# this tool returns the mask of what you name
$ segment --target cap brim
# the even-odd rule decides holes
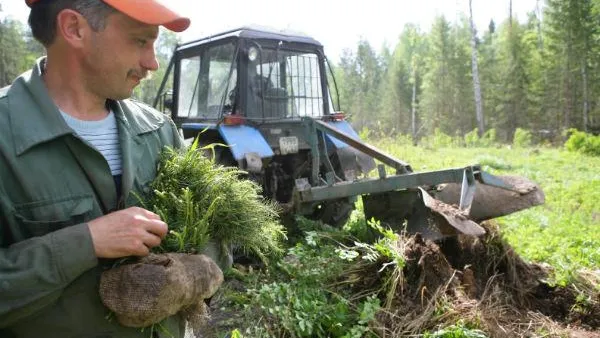
[[[174,32],[181,32],[187,29],[190,24],[190,19],[182,16],[154,0],[102,0],[106,3],[117,10],[138,21],[152,25],[161,25]]]

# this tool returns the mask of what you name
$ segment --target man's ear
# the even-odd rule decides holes
[[[87,21],[79,12],[69,9],[64,9],[57,16],[57,36],[59,36],[68,44],[75,48],[83,47],[84,43],[84,39],[90,32],[90,27],[87,22]]]

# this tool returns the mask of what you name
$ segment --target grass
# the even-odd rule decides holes
[[[390,154],[411,164],[415,171],[425,171],[479,164],[489,173],[501,175],[505,174],[525,176],[539,184],[545,192],[546,198],[545,205],[523,211],[498,219],[504,236],[520,255],[526,260],[551,264],[556,270],[556,282],[563,285],[569,281],[576,271],[582,268],[595,270],[600,268],[600,158],[553,148],[511,148],[507,146],[488,148],[426,148],[397,143],[392,138],[380,140],[371,140],[370,143]]]

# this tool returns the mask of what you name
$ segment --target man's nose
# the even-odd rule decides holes
[[[142,57],[141,64],[142,67],[147,70],[152,71],[156,71],[159,67],[159,63],[156,57],[155,51],[153,46],[149,48],[148,48]]]

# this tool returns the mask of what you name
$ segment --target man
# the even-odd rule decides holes
[[[0,89],[0,337],[148,337],[160,331],[175,337],[183,336],[184,330],[179,315],[168,318],[155,331],[121,327],[103,305],[98,294],[99,275],[119,258],[131,256],[145,256],[167,234],[168,228],[158,215],[135,206],[135,192],[143,192],[154,178],[159,153],[164,146],[181,146],[180,136],[171,120],[145,105],[128,100],[133,90],[148,73],[158,68],[153,47],[160,25],[177,32],[185,30],[191,22],[152,0],[25,0],[31,8],[29,23],[34,37],[46,47],[47,57],[41,58],[30,71],[17,78],[9,88]]]

